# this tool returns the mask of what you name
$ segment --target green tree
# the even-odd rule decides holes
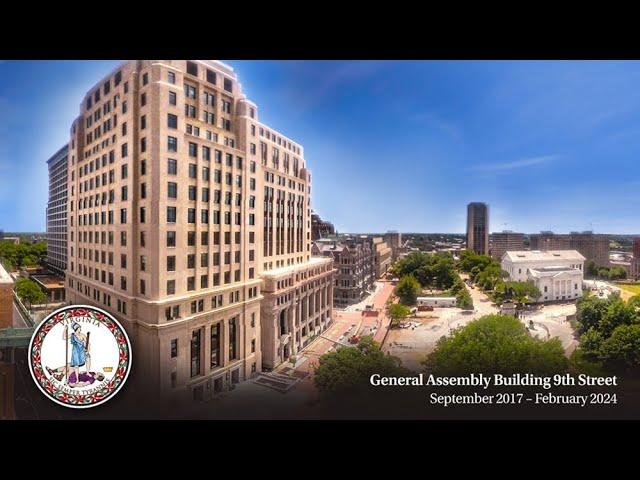
[[[396,294],[400,299],[401,303],[405,305],[415,305],[417,297],[421,292],[421,288],[419,283],[414,277],[410,275],[406,275],[400,279],[396,288]]]
[[[602,343],[600,351],[600,359],[610,368],[616,370],[622,370],[637,369],[640,365],[640,324],[634,324],[632,325],[621,325],[615,328],[611,336]]]
[[[640,295],[635,295],[632,297],[627,301],[628,305],[636,309],[640,309]]]
[[[470,310],[474,308],[473,301],[468,291],[465,289],[459,291],[456,296],[456,302],[457,306],[461,308],[466,310]]]
[[[600,350],[604,339],[601,333],[596,329],[596,328],[592,327],[580,336],[580,350],[583,352],[587,359],[595,360],[599,359],[600,355]]]
[[[373,340],[369,335],[361,339],[357,347],[344,347],[320,357],[319,364],[315,370],[314,381],[315,385],[321,393],[347,393],[351,391],[369,388],[369,380],[372,374],[379,374],[383,376],[395,376],[406,375],[407,371],[401,365],[400,360],[396,357],[384,354],[381,350],[379,344]]]
[[[576,315],[576,319],[578,323],[578,329],[579,333],[584,333],[591,328],[597,329],[603,317],[608,305],[608,301],[592,295],[586,294],[577,301]]]
[[[605,337],[609,337],[618,326],[623,325],[629,325],[638,322],[638,315],[634,307],[629,305],[619,297],[614,297],[614,299],[610,301],[602,317],[598,326],[599,332]]]
[[[598,268],[594,260],[589,260],[586,264],[585,268],[586,276],[591,277],[589,278],[594,278],[598,276]]]
[[[504,278],[504,273],[499,264],[495,263],[491,263],[474,278],[478,286],[484,290],[493,290],[498,281]]]
[[[512,300],[517,303],[524,304],[534,301],[541,296],[540,290],[536,287],[534,283],[530,281],[525,282],[511,281],[507,281],[505,282],[500,280],[496,284],[492,296],[493,300],[497,303],[502,303],[508,300]]]
[[[388,314],[392,321],[392,325],[397,325],[400,321],[408,316],[410,312],[409,308],[401,304],[391,304],[388,309]]]
[[[610,268],[608,274],[608,278],[611,280],[617,280],[626,279],[627,277],[627,272],[623,267],[615,266]]]
[[[488,315],[472,322],[465,326],[454,331],[452,335],[440,339],[433,353],[428,356],[423,363],[430,373],[445,376],[475,373],[496,374],[531,373],[545,375],[567,371],[568,364],[561,343],[557,338],[544,341],[530,336],[525,326],[512,316]]]
[[[27,278],[21,277],[16,280],[15,285],[15,290],[18,297],[30,307],[34,304],[40,304],[45,302],[47,297],[38,284],[32,280]]]

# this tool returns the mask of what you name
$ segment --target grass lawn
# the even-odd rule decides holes
[[[617,286],[622,289],[627,291],[635,295],[640,295],[640,284],[631,285],[619,284]]]

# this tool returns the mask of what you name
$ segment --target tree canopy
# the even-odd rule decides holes
[[[520,304],[526,304],[534,301],[541,296],[540,290],[536,287],[534,283],[530,281],[525,282],[513,281],[498,281],[492,294],[493,300],[497,303],[501,303],[505,301],[510,300]]]
[[[46,256],[47,250],[47,246],[46,242],[22,242],[18,244],[7,241],[0,241],[0,258],[5,266],[10,269],[24,267],[35,266],[41,262]]]
[[[581,335],[579,349],[582,356],[588,360],[601,363],[605,368],[616,371],[622,370],[639,372],[640,364],[638,360],[640,353],[640,312],[638,308],[640,301],[633,297],[627,302],[621,299],[619,295],[613,294],[606,299],[602,299],[591,295],[586,295],[577,302],[577,311],[576,315],[578,331]]]
[[[543,340],[532,337],[524,325],[514,317],[498,315],[488,315],[472,322],[465,326],[454,331],[450,336],[441,338],[438,342],[435,350],[423,362],[428,372],[443,376],[476,373],[494,374],[531,373],[543,375],[564,372],[569,366],[559,339]]]
[[[397,323],[408,316],[410,312],[410,309],[402,304],[394,303],[389,306],[388,313],[389,316],[392,320],[392,325]]]
[[[407,370],[402,367],[400,360],[396,357],[387,355],[381,351],[380,346],[371,336],[364,336],[356,347],[343,347],[320,357],[319,364],[315,370],[314,382],[320,393],[346,393],[353,390],[359,390],[369,388],[369,380],[372,374],[379,374],[383,376],[401,376],[407,374]]]
[[[446,290],[452,287],[458,277],[456,272],[453,258],[450,254],[441,252],[435,253],[413,252],[398,261],[393,267],[393,271],[395,275],[401,278],[408,275],[413,276],[420,284],[423,288],[434,288],[442,290]]]
[[[419,282],[411,275],[406,275],[401,278],[396,287],[396,294],[400,299],[401,303],[404,305],[415,305],[417,297],[421,291],[421,287]]]
[[[45,294],[38,284],[31,279],[20,277],[15,281],[15,291],[19,298],[30,306],[34,304],[40,304],[45,302],[47,298]]]

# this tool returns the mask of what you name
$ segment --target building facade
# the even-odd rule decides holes
[[[67,259],[67,200],[68,190],[67,186],[68,168],[68,145],[65,145],[48,160],[49,193],[47,207],[47,221],[46,228],[47,250],[46,262],[50,269],[61,275],[66,269]]]
[[[572,232],[568,234],[558,234],[548,231],[544,231],[538,234],[534,234],[530,235],[530,246],[531,250],[539,250],[543,251],[552,250],[577,250],[585,257],[587,262],[594,261],[597,266],[605,267],[609,267],[609,244],[610,240],[608,235],[600,234],[595,234],[591,231],[577,232]]]
[[[378,279],[385,275],[391,266],[392,260],[392,251],[386,242],[383,237],[374,237],[371,239],[374,258],[374,275],[375,279]]]
[[[630,274],[633,279],[640,279],[640,237],[638,237],[633,239],[633,256],[631,260],[631,267]]]
[[[402,245],[402,233],[395,231],[388,231],[384,236],[384,240],[391,249],[392,255],[392,262],[395,262],[399,257],[401,251]]]
[[[333,303],[336,308],[344,308],[352,304],[360,302],[369,294],[373,287],[376,277],[375,255],[373,244],[368,237],[357,235],[324,239],[314,242],[312,249],[313,255],[322,256],[332,258],[335,271],[333,294]]]
[[[572,300],[582,297],[582,286],[584,274],[584,256],[575,250],[551,250],[549,251],[508,251],[502,256],[501,268],[508,273],[510,280],[522,282],[531,281],[537,286],[541,293],[536,302]]]
[[[471,250],[479,254],[489,255],[489,206],[484,203],[474,202],[467,205],[467,249]]]
[[[331,236],[336,234],[334,225],[330,222],[323,220],[317,213],[313,212],[311,214],[311,229],[312,235],[311,237],[313,241],[323,238]]]
[[[500,261],[505,252],[510,250],[515,251],[524,250],[524,234],[510,231],[505,231],[501,232],[495,232],[490,235],[490,249],[492,258]]]
[[[258,107],[244,95],[233,68],[218,61],[138,60],[126,62],[94,86],[82,100],[79,116],[72,126],[69,147],[69,179],[67,296],[70,302],[95,304],[113,313],[124,325],[134,345],[136,380],[147,384],[148,392],[207,399],[277,363],[277,358],[263,358],[262,340],[275,336],[270,331],[282,309],[272,280],[279,276],[293,278],[294,300],[313,290],[320,277],[332,276],[331,259],[312,260],[310,248],[311,177],[300,145],[258,121]],[[330,324],[331,303],[303,314],[298,319],[302,326],[324,314],[325,318],[316,330]],[[262,309],[263,303],[276,306]]]
[[[0,262],[0,329],[9,328],[13,326],[13,291],[14,281],[10,274],[5,270],[4,266]]]

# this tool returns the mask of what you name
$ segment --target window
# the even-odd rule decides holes
[[[145,106],[146,104],[146,93],[142,93],[140,99],[141,106]]]
[[[210,359],[210,368],[214,368],[220,366],[220,356],[221,352],[220,343],[220,323],[215,325],[211,326],[210,341],[211,346]]]
[[[175,92],[171,91],[169,93],[169,104],[174,106],[177,105],[177,95]]]
[[[175,247],[176,245],[176,232],[174,231],[167,231],[167,235],[166,246],[169,247]]]
[[[200,364],[201,334],[201,330],[200,329],[192,331],[191,346],[191,378],[200,374]]]
[[[188,291],[192,291],[195,290],[195,277],[193,276],[187,278],[187,289]]]
[[[168,151],[175,152],[177,152],[177,139],[176,137],[168,136],[168,145],[167,147]]]
[[[194,208],[189,208],[188,211],[188,223],[195,223],[196,213],[196,209]]]
[[[168,295],[172,295],[175,294],[175,280],[168,280],[167,283],[166,290],[167,288],[167,293]]]
[[[232,82],[230,79],[226,78],[224,80],[224,90],[229,91],[227,92],[232,92]]]
[[[165,317],[167,321],[169,321],[180,317],[180,305],[176,305],[172,307],[167,307],[165,310]]]
[[[171,198],[176,199],[177,197],[177,183],[173,182],[168,182],[168,197]]]
[[[175,223],[176,221],[176,207],[167,207],[167,222],[170,223]]]
[[[168,124],[168,128],[177,129],[178,127],[178,120],[176,115],[172,114],[168,114],[167,118]]]
[[[187,73],[191,75],[197,76],[198,74],[198,66],[195,62],[187,61]]]
[[[196,158],[197,158],[197,154],[198,148],[197,144],[192,142],[189,142],[189,156]]]
[[[142,79],[142,81],[143,85],[147,85],[148,83],[148,73],[144,73]]]
[[[196,91],[195,87],[192,86],[185,83],[184,86],[184,91],[185,97],[189,98],[196,99]]]
[[[176,339],[172,339],[171,342],[170,354],[171,358],[177,358],[178,354],[178,340]],[[168,309],[169,311],[171,310],[169,309]]]
[[[237,359],[238,354],[237,347],[237,320],[238,319],[234,318],[229,321],[229,360],[233,360]]]
[[[142,129],[146,129],[146,115],[142,115],[140,119],[140,128]]]
[[[177,174],[177,160],[169,158],[167,162],[167,168],[168,174],[175,175]]]
[[[211,70],[207,69],[206,74],[206,81],[212,84],[216,84],[216,73]]]
[[[167,271],[175,271],[176,269],[176,260],[175,262],[176,257],[172,255],[173,256],[168,256],[166,257],[167,267]]]

